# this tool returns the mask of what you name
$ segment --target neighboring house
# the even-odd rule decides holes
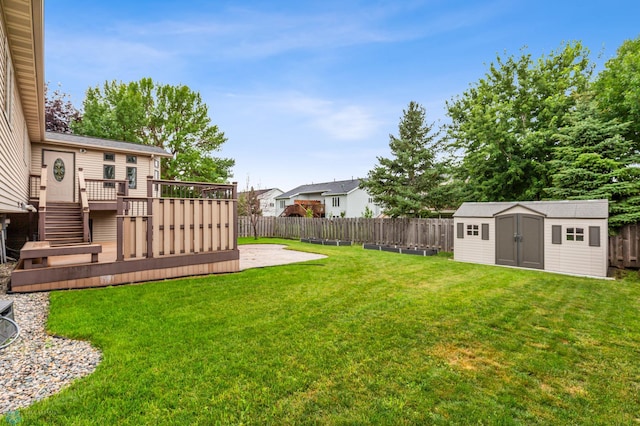
[[[539,269],[555,272],[598,277],[606,277],[608,262],[608,200],[571,200],[564,201],[463,203],[454,214],[456,237],[454,247],[454,260],[494,265],[503,265]]]
[[[381,209],[379,205],[374,204],[371,196],[364,190],[359,187],[360,179],[353,179],[349,180],[337,181],[314,184],[302,185],[276,197],[277,207],[277,216],[281,216],[285,213],[288,206],[316,201],[320,203],[324,206],[324,213],[325,217],[345,217],[349,218],[362,217],[367,207],[372,211],[373,217],[378,217],[381,213]]]
[[[260,208],[262,212],[262,216],[266,217],[270,217],[277,216],[276,197],[284,192],[277,188],[270,189],[254,190],[258,199],[260,204]],[[249,192],[239,192],[239,198],[248,193]]]
[[[237,200],[236,185],[166,181],[160,179],[160,159],[172,157],[161,148],[81,136],[45,132],[44,107],[43,0],[0,0],[0,163],[0,237],[6,233],[8,243],[20,250],[20,262],[12,273],[10,287],[15,292],[111,285],[201,274],[239,271],[239,252],[237,248]]]

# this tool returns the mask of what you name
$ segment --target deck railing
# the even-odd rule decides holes
[[[148,197],[171,198],[198,199],[233,199],[237,198],[236,189],[236,185],[232,184],[220,184],[197,182],[185,182],[161,180],[155,180],[150,177],[148,179]]]
[[[155,180],[148,178],[148,198],[119,197],[117,203],[117,230],[118,236],[117,259],[148,258],[176,255],[207,253],[236,249],[237,233],[237,184],[214,184]]]
[[[91,201],[116,201],[118,196],[128,196],[128,182],[125,180],[99,179],[86,179],[87,193],[88,199]]]

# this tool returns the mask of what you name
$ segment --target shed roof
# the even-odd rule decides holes
[[[92,148],[104,151],[116,151],[136,153],[166,157],[173,157],[168,153],[163,149],[159,147],[134,143],[85,136],[70,134],[51,132],[45,132],[45,142],[54,144]]]
[[[322,196],[326,196],[345,195],[359,187],[360,179],[353,179],[349,180],[337,181],[323,183],[302,185],[280,195],[275,199],[288,199],[303,194],[319,194]]]
[[[516,206],[520,206],[541,214],[549,218],[570,218],[593,219],[603,219],[608,218],[608,200],[603,199],[601,200],[580,200],[509,202],[469,202],[463,203],[453,215],[455,217],[493,217]]]

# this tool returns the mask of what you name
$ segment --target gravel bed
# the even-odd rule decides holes
[[[101,359],[101,353],[87,342],[51,336],[47,334],[45,329],[49,306],[49,293],[15,294],[0,294],[2,300],[12,300],[15,319],[20,328],[20,338],[0,352],[0,415],[29,405],[59,391],[74,380],[92,373],[96,368]]]
[[[6,287],[14,264],[0,264],[0,299],[13,301],[14,316],[21,330],[19,339],[4,349],[0,349],[0,415],[28,406],[37,401],[56,393],[76,379],[86,376],[95,370],[101,359],[101,353],[87,342],[67,339],[48,335],[45,330],[47,317],[49,310],[49,293],[5,294]],[[240,246],[241,269],[278,265],[324,258],[323,255],[284,250],[285,246],[268,244]]]

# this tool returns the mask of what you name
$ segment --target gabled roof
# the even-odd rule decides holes
[[[324,197],[329,196],[346,195],[359,187],[360,179],[350,179],[352,180],[337,181],[313,184],[302,185],[280,195],[275,199],[288,199],[293,198],[299,195],[317,194]]]
[[[572,218],[593,219],[598,218],[603,219],[608,218],[608,200],[574,200],[552,201],[512,202],[469,202],[463,203],[453,215],[455,217],[493,217],[514,207],[520,206],[549,218]]]
[[[82,147],[97,149],[103,151],[112,151],[143,154],[170,158],[172,155],[168,153],[163,149],[155,146],[119,141],[70,134],[50,132],[45,132],[45,142],[58,145]]]
[[[278,191],[282,192],[280,189],[276,188],[271,188],[267,189],[262,189],[254,190],[255,193],[258,198],[272,191]],[[238,193],[238,195],[247,194],[250,192],[248,191],[242,191]]]

